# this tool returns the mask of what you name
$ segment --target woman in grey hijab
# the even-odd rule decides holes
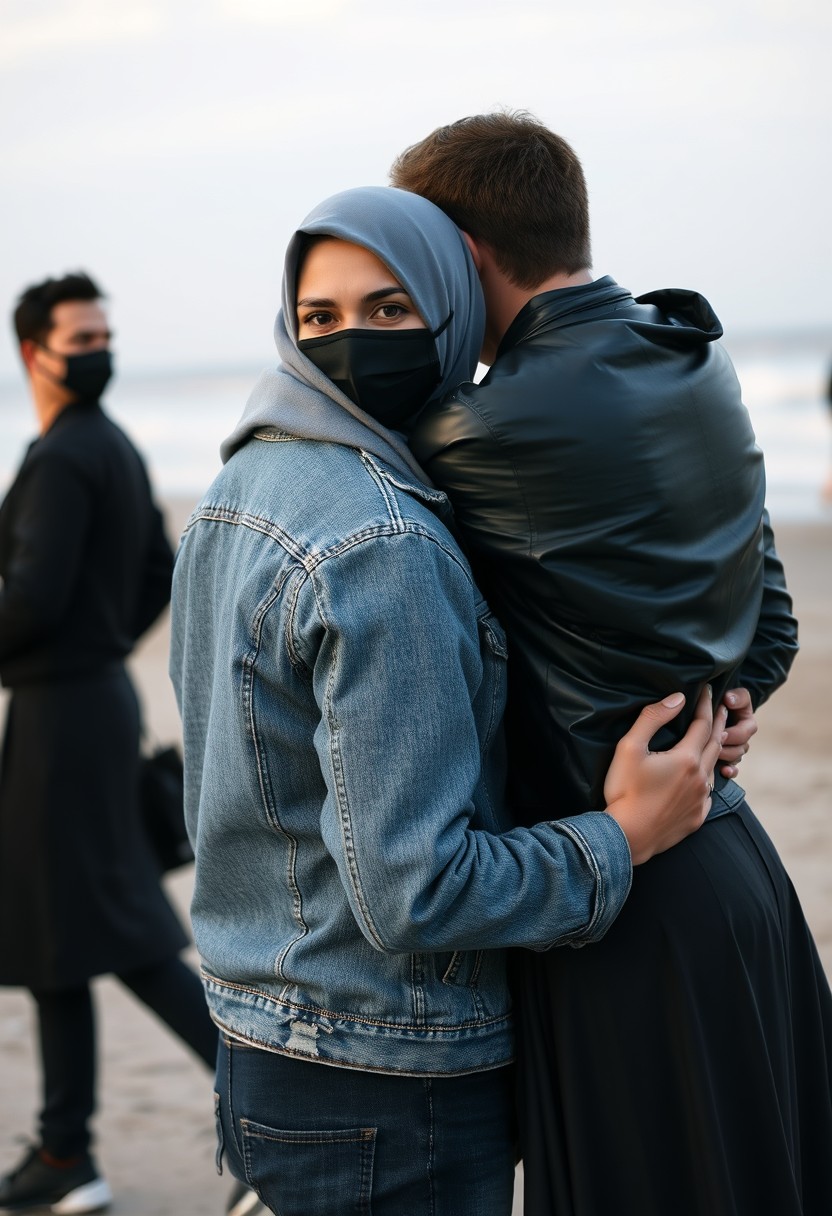
[[[270,424],[302,438],[334,442],[371,452],[408,477],[430,484],[399,432],[420,408],[474,375],[484,330],[484,305],[477,272],[461,232],[437,207],[418,196],[391,188],[369,187],[341,192],[312,210],[289,244],[285,262],[281,308],[275,324],[275,340],[281,363],[277,368],[264,371],[235,430],[221,448],[225,461],[256,430]],[[389,272],[388,281],[406,288],[420,323],[430,332],[424,349],[435,364],[435,375],[408,415],[395,409],[403,384],[397,378],[402,351],[392,348],[388,360],[395,370],[385,379],[384,368],[363,369],[368,408],[362,409],[354,378],[339,377],[335,360],[326,364],[305,344],[312,332],[300,334],[297,307],[298,271],[311,244],[325,237],[371,252]]]
[[[282,365],[263,374],[236,429],[223,448],[225,466],[189,520],[174,576],[171,671],[184,723],[187,819],[197,858],[192,915],[212,1015],[222,1031],[217,1076],[218,1152],[273,1211],[286,1215],[509,1216],[513,1186],[512,1026],[503,949],[596,941],[611,924],[627,895],[639,844],[630,824],[651,822],[651,849],[666,848],[702,821],[721,728],[704,702],[684,745],[647,758],[649,736],[678,713],[683,697],[649,708],[610,770],[607,809],[513,830],[502,809],[500,721],[505,697],[505,640],[446,524],[446,497],[430,486],[403,438],[420,409],[474,374],[484,323],[479,282],[463,236],[443,214],[420,196],[370,187],[337,195],[313,211],[289,245],[276,339]]]

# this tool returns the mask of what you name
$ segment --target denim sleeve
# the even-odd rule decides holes
[[[314,740],[328,793],[321,811],[321,836],[336,862],[355,919],[367,939],[380,951],[399,952],[526,946],[539,949],[562,943],[580,944],[603,936],[630,890],[631,864],[626,838],[611,817],[598,813],[501,832],[482,775],[482,750],[499,714],[503,703],[505,671],[480,644],[476,614],[477,594],[466,567],[433,537],[410,531],[365,539],[322,561],[298,594],[290,646],[311,673],[320,719]]]

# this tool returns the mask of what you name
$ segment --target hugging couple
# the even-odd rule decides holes
[[[753,712],[785,679],[797,647],[792,608],[764,506],[764,467],[712,307],[693,290],[661,290],[639,297],[591,270],[587,192],[580,163],[567,143],[525,112],[473,116],[437,130],[397,158],[389,186],[346,190],[314,208],[290,241],[275,332],[280,365],[263,373],[223,451],[224,467],[187,523],[174,571],[172,673],[184,724],[187,819],[197,858],[192,917],[210,1009],[221,1034],[216,1099],[220,1159],[281,1216],[509,1216],[516,1158],[525,1160],[525,1216],[826,1216],[832,1209],[832,1000],[807,925],[783,865],[733,779],[756,726]]]

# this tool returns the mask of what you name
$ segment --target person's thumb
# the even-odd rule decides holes
[[[677,692],[666,697],[660,702],[652,703],[644,707],[640,713],[629,733],[630,740],[633,745],[643,746],[644,750],[649,750],[649,744],[655,734],[665,725],[674,719],[679,713],[683,707],[686,699],[683,693]]]

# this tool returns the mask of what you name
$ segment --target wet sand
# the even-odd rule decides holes
[[[231,1180],[215,1176],[211,1077],[173,1037],[112,980],[95,981],[99,1017],[101,1070],[96,1152],[115,1193],[114,1213],[125,1216],[205,1216],[223,1211]],[[826,523],[777,527],[778,540],[801,625],[801,649],[788,684],[758,713],[760,731],[743,766],[741,781],[752,805],[779,848],[799,892],[828,973],[832,976],[832,737],[829,714],[829,691],[832,686],[832,520]],[[0,1170],[8,1167],[19,1155],[15,1137],[31,1135],[38,1100],[30,1005],[25,993],[0,988]],[[178,715],[166,672],[168,631],[165,619],[142,644],[132,664],[152,736],[164,742],[178,738]],[[190,867],[166,880],[172,897],[186,918],[191,878]],[[190,505],[180,501],[167,504],[170,533],[177,536]]]

